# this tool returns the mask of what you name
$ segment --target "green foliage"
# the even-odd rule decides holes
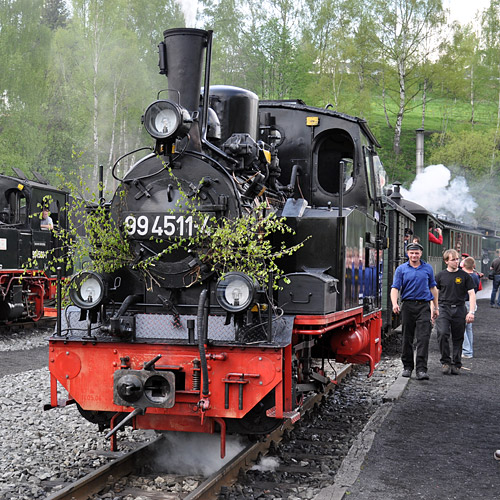
[[[448,133],[443,136],[435,133],[432,137],[432,148],[429,157],[430,164],[443,164],[450,167],[460,167],[461,171],[467,174],[469,178],[479,178],[485,175],[489,175],[494,169],[498,167],[499,158],[495,160],[496,149],[495,135],[493,130],[487,133],[476,131],[467,131],[463,130],[455,133]]]
[[[264,287],[272,274],[275,288],[282,274],[277,261],[303,247],[303,242],[288,248],[281,238],[272,236],[294,233],[283,218],[279,218],[263,204],[247,208],[243,216],[235,219],[211,217],[200,211],[197,198],[188,196],[170,169],[170,176],[177,180],[181,196],[177,202],[178,208],[197,222],[197,230],[192,237],[163,240],[151,238],[165,247],[156,255],[143,259],[138,259],[127,236],[127,230],[116,225],[110,215],[109,208],[100,203],[82,178],[76,183],[64,180],[61,186],[70,191],[73,195],[71,204],[61,209],[68,221],[68,228],[58,227],[54,229],[57,246],[49,254],[49,268],[54,273],[59,266],[68,272],[84,269],[104,273],[112,273],[126,266],[139,271],[148,287],[154,282],[161,285],[155,276],[154,267],[165,256],[180,249],[197,254],[200,262],[221,276],[232,271],[239,271],[247,274]],[[41,218],[41,209],[53,200],[46,196],[39,206],[40,212],[32,216]],[[122,203],[127,192],[121,189],[118,193]],[[25,265],[26,269],[38,263],[33,259]],[[279,247],[270,240],[280,240]],[[192,284],[201,280],[199,274]]]
[[[213,271],[217,271],[222,276],[231,271],[240,271],[255,279],[261,286],[265,286],[271,274],[274,279],[274,287],[277,288],[277,283],[283,274],[278,265],[277,261],[286,255],[290,255],[303,246],[303,242],[288,248],[282,240],[279,248],[275,248],[270,239],[277,234],[293,233],[292,229],[286,225],[286,219],[276,217],[275,213],[269,211],[263,203],[253,208],[250,212],[239,218],[233,219],[211,217],[204,229],[188,241],[181,243],[188,247],[201,249],[200,256],[201,261],[210,265]]]
[[[232,271],[244,272],[264,287],[272,274],[274,280],[273,286],[278,289],[278,280],[284,276],[278,265],[279,259],[292,254],[304,245],[304,242],[288,247],[279,235],[296,234],[286,223],[286,218],[280,218],[263,203],[246,207],[241,217],[233,218],[210,216],[201,211],[202,204],[194,197],[190,197],[183,188],[181,182],[169,167],[165,166],[177,184],[180,196],[176,203],[177,209],[192,217],[196,224],[196,230],[192,237],[171,239],[162,252],[137,263],[136,267],[151,276],[155,271],[149,269],[162,257],[180,249],[196,254],[203,265],[208,265],[212,271],[217,272],[221,277]],[[200,179],[199,187],[203,185],[205,179]],[[162,240],[151,237],[159,244]],[[192,283],[196,283],[200,279],[199,275]],[[172,214],[176,211],[172,209],[168,211]]]
[[[480,29],[453,24],[446,39],[428,36],[444,24],[441,0],[404,0],[398,3],[372,0],[199,0],[197,25],[214,30],[212,82],[235,85],[254,91],[261,98],[301,99],[320,108],[331,102],[338,111],[366,118],[382,146],[381,155],[390,179],[410,182],[415,176],[415,131],[425,121],[426,136],[476,132],[493,140],[482,149],[489,152],[497,143],[490,131],[500,131],[499,104],[500,2],[494,0],[482,14]],[[9,174],[12,166],[41,171],[49,180],[56,165],[69,177],[77,173],[90,178],[96,191],[96,164],[112,165],[116,158],[149,142],[139,118],[159,90],[169,86],[164,76],[157,74],[157,47],[165,29],[187,25],[179,2],[175,0],[68,0],[19,0],[1,3],[0,16],[0,144],[0,169]],[[496,160],[482,166],[472,156],[465,174],[475,177],[488,170],[493,176],[498,174]],[[446,147],[447,141],[426,142],[426,164],[440,147]],[[394,151],[396,123],[401,123],[398,152]],[[127,169],[138,159],[131,156],[120,164]],[[427,83],[426,108],[423,116],[423,82]],[[451,151],[446,151],[438,158],[455,160]],[[406,99],[400,100],[401,82],[405,82]],[[105,184],[115,187],[106,167]],[[80,159],[71,155],[74,148],[81,152]],[[397,117],[403,111],[404,120]]]

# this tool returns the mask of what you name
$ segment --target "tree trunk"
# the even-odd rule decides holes
[[[494,146],[493,150],[491,163],[490,168],[490,176],[493,176],[494,167],[495,163],[496,155],[496,147],[498,140],[499,131],[500,125],[500,88],[499,90],[497,108],[497,120],[494,138]]]
[[[387,110],[386,95],[385,77],[384,79],[383,77],[382,86],[382,92],[383,106],[385,118],[387,125],[389,129],[392,129],[392,126],[390,122]]]
[[[399,83],[400,89],[399,95],[400,95],[399,103],[399,107],[397,115],[395,128],[393,149],[397,156],[400,152],[400,141],[402,129],[402,123],[404,115],[405,101],[405,90],[404,67],[404,62],[400,60],[398,62]]]
[[[475,101],[474,88],[474,67],[475,66],[471,65],[471,69],[470,78],[471,82],[470,83],[470,93],[471,113],[471,124],[474,126]]]
[[[99,39],[98,16],[96,12],[94,19],[93,28],[93,40],[94,44],[93,51],[93,85],[92,89],[93,93],[93,138],[94,160],[94,174],[93,178],[94,180],[99,178],[98,174],[99,166],[99,141],[97,124],[98,126],[98,105],[99,105],[98,88],[99,52]]]
[[[114,79],[113,94],[112,116],[111,129],[111,136],[109,152],[108,161],[108,167],[112,167],[114,160],[114,154],[115,132],[116,120],[117,116],[118,102],[118,83],[116,78]],[[109,168],[105,171],[109,172]]]

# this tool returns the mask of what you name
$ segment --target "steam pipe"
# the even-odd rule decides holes
[[[300,167],[298,164],[294,164],[292,167],[290,182],[288,186],[288,189],[291,193],[294,190],[296,181],[300,171]]]
[[[109,331],[113,334],[120,331],[120,317],[128,310],[130,306],[139,302],[142,296],[138,294],[134,294],[126,297],[119,309],[110,319],[110,323],[108,327],[104,326],[101,328],[105,331]]]
[[[99,203],[101,207],[104,204],[103,189],[104,180],[103,167],[104,169],[103,164],[99,165]]]
[[[205,322],[205,309],[208,296],[207,288],[201,291],[199,301],[197,315],[197,328],[199,348],[202,376],[202,397],[206,397],[209,395],[208,378],[208,366],[207,364],[205,347],[207,330]]]
[[[269,273],[268,292],[268,310],[267,341],[271,344],[273,337],[273,323],[271,314],[273,309],[272,307],[273,303],[272,296],[273,298],[273,285],[274,277],[273,273]]]
[[[119,309],[117,313],[114,315],[112,319],[116,319],[123,315],[128,309],[131,305],[138,303],[142,296],[138,294],[133,294],[135,295],[130,295],[126,297]]]
[[[424,128],[420,128],[416,130],[416,174],[423,172],[424,168]]]
[[[57,287],[56,291],[57,295],[57,324],[56,335],[61,337],[62,331],[62,292],[61,280],[62,278],[62,268],[59,266],[56,271],[57,281]]]
[[[210,80],[211,66],[212,49],[213,31],[209,30],[207,33],[207,44],[205,66],[205,72],[203,100],[202,117],[201,125],[202,135],[202,142],[206,141],[206,137],[208,126],[208,112]]]
[[[343,217],[343,205],[344,183],[344,174],[346,165],[344,161],[340,161],[340,168],[339,189],[339,202],[338,213],[339,217]]]

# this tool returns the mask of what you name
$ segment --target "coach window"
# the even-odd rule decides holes
[[[26,221],[26,215],[27,205],[26,198],[23,193],[17,190],[11,190],[7,195],[8,202],[9,206],[9,224],[24,224]]]
[[[318,182],[322,189],[329,193],[339,193],[341,171],[341,166],[344,165],[344,191],[348,191],[353,186],[355,181],[354,162],[354,145],[352,139],[345,131],[340,130],[336,130],[319,139],[315,152],[315,160],[317,171]]]

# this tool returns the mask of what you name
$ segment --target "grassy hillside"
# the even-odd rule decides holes
[[[457,133],[461,131],[473,131],[483,133],[496,129],[497,111],[497,102],[481,102],[476,105],[474,116],[474,125],[471,124],[471,107],[469,103],[454,99],[441,98],[428,101],[426,108],[425,125],[425,141],[424,164],[428,166],[431,153],[439,146],[433,145],[431,136],[435,134],[450,133]],[[405,183],[411,182],[415,175],[416,153],[416,130],[422,126],[422,111],[421,102],[415,102],[415,108],[405,114],[403,122],[403,131],[401,139],[401,156],[396,159],[393,151],[394,129],[388,128],[384,115],[382,101],[375,100],[372,105],[370,114],[367,118],[370,127],[383,147],[379,153],[389,176],[390,181],[398,180]],[[391,124],[395,122],[395,115],[390,115]],[[463,167],[463,165],[446,165],[450,167]]]

